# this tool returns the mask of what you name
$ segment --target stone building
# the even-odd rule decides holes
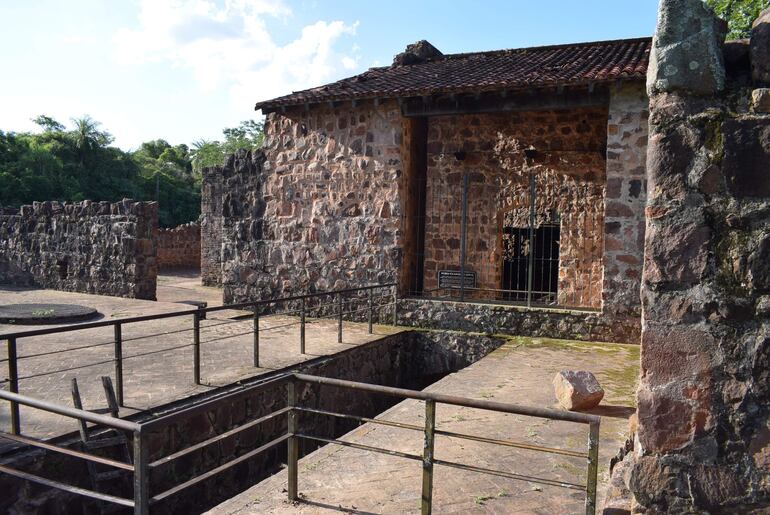
[[[397,282],[403,323],[412,323],[428,309],[440,319],[460,321],[463,329],[494,330],[609,340],[638,341],[640,311],[639,292],[644,238],[645,164],[648,101],[644,85],[651,40],[646,38],[498,51],[445,55],[424,40],[408,47],[389,67],[374,68],[352,78],[256,104],[267,115],[265,144],[259,153],[235,155],[223,166],[204,173],[202,241],[204,280],[223,285],[227,302],[388,282]],[[494,315],[489,303],[506,313]],[[446,312],[461,309],[459,317]]]

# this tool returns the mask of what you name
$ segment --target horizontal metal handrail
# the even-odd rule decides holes
[[[40,440],[32,438],[0,432],[0,437],[9,440],[39,448],[49,450],[74,457],[101,464],[133,472],[135,467],[132,464],[118,461],[112,459],[94,455],[68,448],[59,446]]]
[[[118,324],[128,324],[168,318],[193,315],[228,310],[233,310],[312,298],[385,288],[396,286],[396,282],[372,285],[321,292],[317,292],[274,299],[263,299],[252,301],[225,305],[163,313],[90,322],[62,327],[56,327],[0,334],[0,340],[15,338],[22,338],[97,328],[114,326]]]
[[[88,411],[59,405],[27,396],[6,391],[0,389],[0,399],[15,402],[22,405],[28,406],[67,417],[78,419],[113,428],[132,432],[140,430],[140,424],[123,419],[98,414]]]
[[[391,396],[421,400],[431,400],[439,403],[535,417],[559,420],[584,424],[598,423],[601,417],[594,415],[527,406],[471,399],[455,396],[385,386],[302,374],[293,374],[294,378],[303,382],[327,385],[382,394]]]

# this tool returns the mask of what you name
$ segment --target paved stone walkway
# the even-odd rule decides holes
[[[122,332],[123,340],[125,409],[120,411],[123,416],[244,379],[368,342],[394,332],[390,326],[375,326],[374,334],[368,334],[366,324],[344,323],[343,343],[337,343],[337,321],[308,319],[305,355],[299,353],[299,325],[297,317],[283,316],[260,317],[260,368],[252,367],[252,321],[229,318],[245,313],[228,310],[209,314],[208,319],[201,323],[201,365],[202,385],[195,385],[193,379],[192,315],[125,325]],[[77,377],[85,409],[107,406],[99,376],[110,375],[114,382],[113,329],[109,327],[18,339],[20,393],[72,407],[70,387],[72,377]],[[168,312],[189,310],[192,306],[168,302],[157,302],[45,290],[6,289],[0,289],[0,304],[39,301],[84,304],[97,308],[105,320]],[[74,420],[23,407],[21,411],[22,433],[37,437],[47,437],[75,430],[77,426]],[[191,300],[203,288],[183,276],[162,276],[159,281],[158,298]],[[10,411],[7,403],[0,401],[0,430],[10,429]],[[20,326],[0,325],[0,334],[19,330]],[[8,377],[7,363],[0,363],[0,382]],[[214,293],[203,290],[202,299],[216,301]],[[6,357],[6,343],[0,340],[0,360]],[[55,371],[80,366],[85,367],[70,371]],[[79,348],[102,343],[97,347]]]
[[[606,389],[605,399],[595,413],[602,415],[599,485],[607,483],[609,459],[625,441],[638,372],[639,347],[537,339],[516,338],[480,361],[431,385],[426,391],[535,406],[556,406],[550,382],[557,371],[568,367],[592,370]],[[294,505],[286,501],[286,472],[281,472],[211,510],[216,515],[270,513],[304,514],[329,513],[419,513],[421,464],[410,460],[328,444],[301,460],[299,470],[299,488],[303,501]],[[584,512],[584,492],[436,466],[434,478],[434,513],[496,513],[503,514],[536,513],[547,515]],[[443,405],[437,407],[437,429],[583,451],[587,444],[587,426]],[[436,458],[575,483],[584,483],[586,479],[586,460],[437,436]],[[365,424],[344,436],[343,440],[415,454],[421,454],[423,433],[374,424]],[[408,400],[381,414],[379,418],[421,425],[423,421],[424,403]]]

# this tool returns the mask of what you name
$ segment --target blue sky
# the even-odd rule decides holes
[[[0,0],[0,38],[2,78],[0,82],[0,131],[35,130],[30,119],[44,113],[68,124],[70,118],[88,113],[115,136],[117,145],[128,150],[147,140],[162,138],[174,144],[221,138],[221,129],[261,115],[252,111],[255,102],[356,74],[370,67],[390,64],[393,56],[409,43],[425,38],[445,53],[461,52],[623,38],[651,35],[654,29],[657,0],[421,1],[199,0]]]

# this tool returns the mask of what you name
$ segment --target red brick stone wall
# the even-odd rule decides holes
[[[160,269],[177,268],[199,268],[201,264],[201,227],[196,221],[173,228],[159,229],[156,234],[157,256],[158,265]]]
[[[554,211],[559,214],[561,233],[559,283],[559,303],[585,307],[600,307],[603,210],[603,189],[605,173],[606,108],[586,108],[573,110],[433,117],[429,119],[428,138],[427,205],[425,259],[425,289],[437,288],[437,271],[444,269],[459,269],[463,173],[469,173],[469,197],[466,254],[466,269],[477,273],[478,288],[500,289],[502,285],[502,227],[505,219],[507,225],[527,226],[529,213],[528,176],[520,155],[511,154],[511,145],[500,148],[500,141],[515,141],[520,150],[533,145],[539,154],[536,169],[538,225],[546,220],[549,212]]]

